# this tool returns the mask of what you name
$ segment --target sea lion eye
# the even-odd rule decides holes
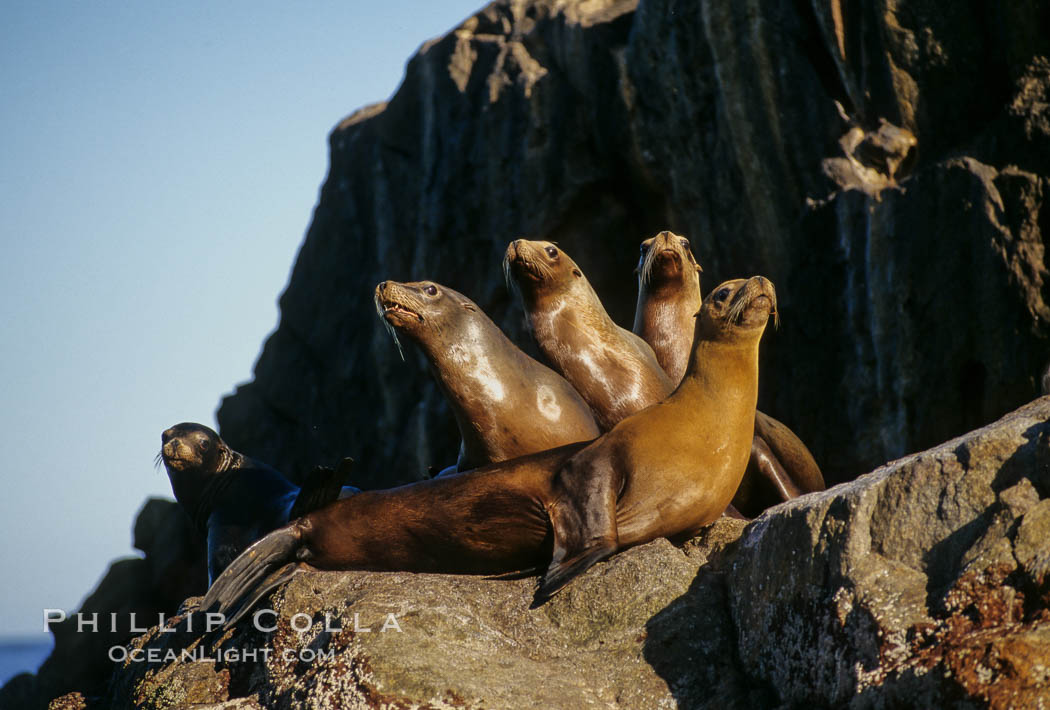
[[[688,240],[689,239],[682,238],[680,241],[681,246],[686,249],[688,250],[690,248],[690,244]]]
[[[428,295],[433,296],[437,295],[437,288],[433,284],[429,284],[423,288],[424,292]]]
[[[547,254],[550,258],[554,258],[558,256],[558,251],[555,247],[551,246],[546,246],[545,250]]]
[[[199,445],[201,450],[206,451],[210,448],[211,442],[208,438],[204,438],[200,440]]]
[[[715,301],[720,302],[724,301],[730,293],[730,289],[727,287],[719,290],[715,295]]]
[[[651,246],[647,243],[643,242],[640,246],[640,252],[642,255],[646,254],[650,247]]]

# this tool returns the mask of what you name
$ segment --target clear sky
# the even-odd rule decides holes
[[[0,636],[42,635],[42,608],[75,609],[116,557],[134,554],[130,545],[132,521],[147,495],[171,496],[166,475],[152,465],[163,429],[182,420],[212,425],[220,397],[248,379],[261,345],[277,324],[277,305],[327,171],[327,133],[357,107],[387,99],[400,83],[405,62],[423,41],[450,30],[484,4],[481,0],[295,2],[224,0],[220,2],[51,2],[41,0],[0,7],[0,225],[4,245],[0,262],[0,481]]]

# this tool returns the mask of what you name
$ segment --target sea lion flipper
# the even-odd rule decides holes
[[[538,587],[533,606],[542,604],[566,584],[591,566],[614,553],[618,547],[616,521],[616,504],[617,494],[621,487],[618,472],[606,465],[608,459],[598,458],[602,465],[595,466],[593,460],[585,454],[579,459],[571,459],[558,474],[555,484],[560,494],[548,508],[553,534],[553,545],[551,562]]]
[[[784,501],[790,500],[803,494],[802,492],[792,479],[780,461],[763,438],[757,434],[753,437],[751,459],[756,466],[758,472],[774,487],[778,496]]]
[[[223,623],[224,628],[229,628],[238,622],[243,616],[249,612],[262,597],[289,580],[303,568],[298,563],[290,562],[280,567],[270,574],[260,583],[256,586],[251,598],[247,599],[233,615]]]
[[[299,553],[302,548],[302,534],[298,525],[292,524],[268,534],[250,546],[232,562],[211,586],[200,605],[200,610],[207,611],[217,606],[220,613],[227,614],[233,610],[234,615],[225,622],[224,627],[229,627],[244,615],[261,596],[292,576],[296,570]]]
[[[824,490],[826,485],[820,468],[807,446],[789,427],[765,413],[758,411],[755,418],[755,434],[768,444],[770,450],[788,473],[792,482],[799,488],[801,494]]]
[[[615,544],[603,544],[565,562],[553,563],[548,569],[536,591],[530,608],[537,608],[547,601],[564,586],[598,562],[608,558],[616,552],[617,548]]]
[[[348,497],[345,493],[347,488],[343,484],[348,479],[354,459],[344,458],[336,470],[323,466],[318,466],[308,473],[289,513],[289,520],[297,519],[326,505],[339,498]]]

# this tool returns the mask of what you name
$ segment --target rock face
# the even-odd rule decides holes
[[[157,660],[126,661],[115,677],[105,707],[168,708],[190,703],[238,702],[280,708],[357,707],[674,707],[701,708],[811,707],[1044,707],[1050,699],[1050,401],[1046,396],[987,427],[928,451],[894,462],[847,484],[775,507],[750,524],[723,518],[681,549],[661,540],[627,551],[593,568],[539,610],[529,610],[533,580],[505,581],[458,576],[355,572],[303,573],[273,595],[273,612],[263,611],[259,630],[248,620],[228,632],[195,630],[164,633],[156,627],[128,648]]]
[[[783,325],[764,345],[760,408],[790,425],[810,446],[830,482],[849,480],[860,472],[980,426],[1033,398],[1050,354],[1050,297],[1046,245],[1050,222],[1050,6],[1040,2],[986,3],[953,9],[925,0],[878,2],[607,0],[494,2],[450,33],[421,47],[390,103],[361,109],[332,130],[330,172],[281,305],[281,321],[260,355],[253,380],[225,399],[218,416],[224,438],[234,447],[293,473],[349,455],[358,459],[357,482],[367,487],[410,481],[456,458],[456,426],[417,353],[403,364],[371,309],[371,290],[380,279],[440,281],[470,296],[521,345],[532,348],[498,270],[505,244],[519,236],[557,241],[582,266],[617,322],[630,325],[636,292],[633,271],[639,241],[666,227],[691,238],[708,288],[727,278],[762,273],[777,283]]]

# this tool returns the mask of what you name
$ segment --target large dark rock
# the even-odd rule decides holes
[[[371,288],[382,279],[434,279],[470,295],[523,346],[532,348],[498,269],[506,243],[519,235],[558,241],[585,270],[616,320],[629,325],[635,297],[633,269],[639,240],[667,227],[692,238],[708,287],[726,278],[762,272],[778,284],[783,326],[764,343],[760,406],[801,434],[833,483],[979,426],[1034,397],[1050,351],[1050,314],[1046,246],[1050,165],[1050,8],[1043,3],[979,3],[951,9],[932,2],[677,2],[672,0],[560,2],[494,2],[449,34],[420,48],[391,102],[362,109],[338,125],[330,136],[331,168],[281,305],[281,323],[263,348],[253,379],[224,400],[218,414],[224,437],[235,447],[292,473],[348,455],[358,458],[357,483],[372,487],[408,481],[454,461],[458,439],[452,419],[416,352],[403,364],[371,308]]]
[[[261,630],[247,619],[230,631],[194,632],[164,633],[156,627],[129,646],[148,660],[126,662],[115,677],[105,707],[162,708],[237,700],[279,708],[354,707],[671,707],[700,708],[831,707],[871,708],[914,707],[1034,708],[1050,694],[1050,399],[1046,396],[991,425],[828,490],[774,507],[750,524],[723,518],[680,549],[662,539],[620,554],[584,574],[544,607],[529,610],[533,580],[504,581],[462,576],[358,572],[304,572],[272,595],[274,612],[263,612]]]

